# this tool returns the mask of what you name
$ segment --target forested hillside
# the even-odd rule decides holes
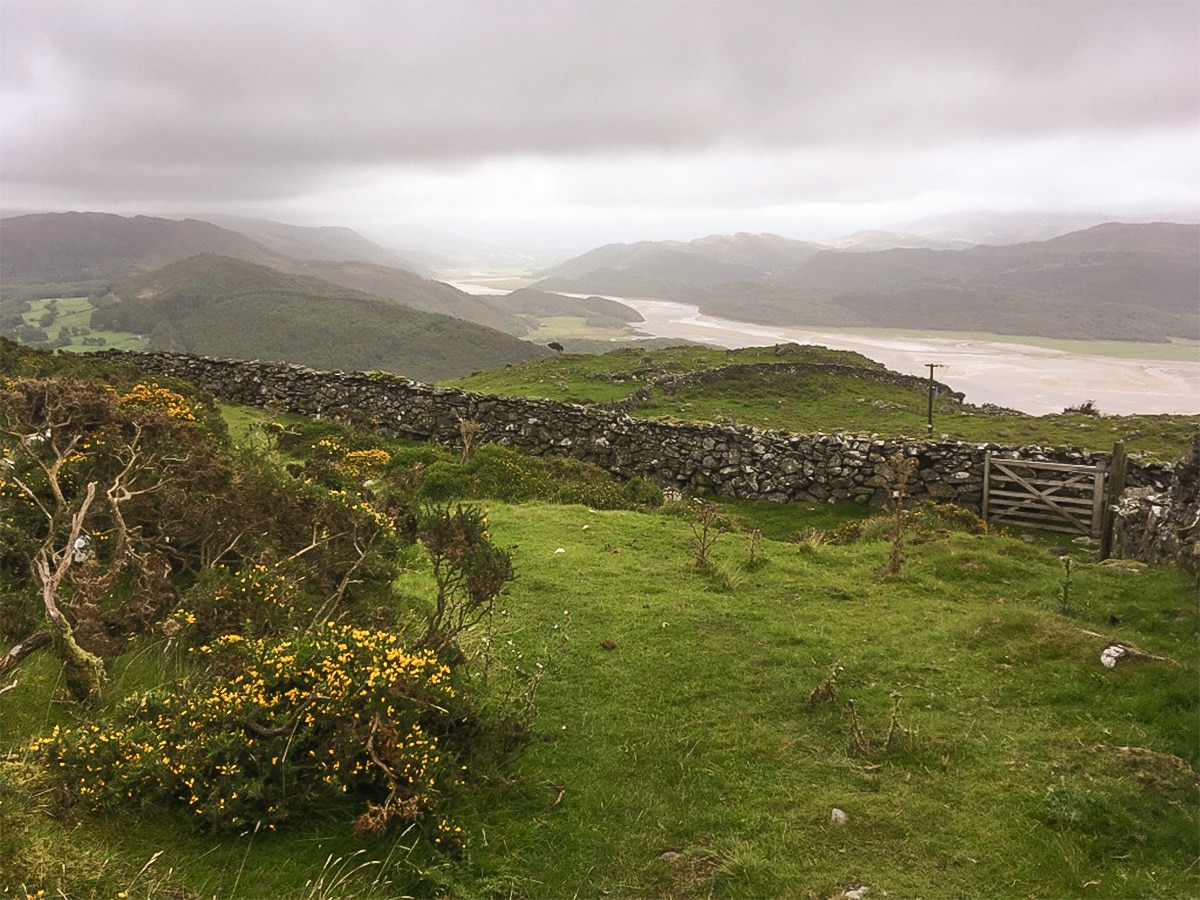
[[[131,218],[101,213],[63,213],[11,217],[0,220],[0,295],[6,300],[5,323],[15,308],[32,299],[106,294],[116,282],[201,254],[215,254],[269,266],[281,272],[318,278],[339,286],[379,296],[421,310],[454,317],[519,336],[528,331],[528,324],[448,285],[424,277],[402,267],[403,259],[348,229],[299,227],[261,220],[225,217],[226,228],[208,222],[139,216]]]
[[[384,370],[426,381],[458,376],[480,369],[543,357],[551,352],[490,328],[447,316],[426,312],[310,277],[287,274],[265,266],[216,255],[201,255],[117,283],[99,302],[91,322],[95,329],[148,334],[151,347],[224,357],[286,361],[325,369]]]

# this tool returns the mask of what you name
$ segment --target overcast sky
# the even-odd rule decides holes
[[[1104,211],[1129,220],[1170,210],[1200,215],[1200,0],[1113,2],[645,2],[352,2],[0,0],[0,204],[4,211],[91,209],[131,214],[238,213],[304,224],[345,224],[376,237],[419,225],[504,243],[581,250],[603,243],[751,231],[813,240],[958,209]]]

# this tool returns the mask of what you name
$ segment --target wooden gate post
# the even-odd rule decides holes
[[[1116,442],[1113,447],[1107,491],[1101,518],[1101,540],[1099,559],[1103,560],[1111,557],[1115,519],[1112,508],[1125,490],[1127,466],[1127,458],[1123,442]]]
[[[981,510],[981,516],[985,524],[988,522],[990,509],[989,510],[990,470],[991,450],[986,450],[984,460]]]

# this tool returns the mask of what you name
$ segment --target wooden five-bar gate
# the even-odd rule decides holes
[[[983,516],[986,521],[1014,524],[1044,530],[1081,534],[1100,539],[1106,528],[1105,504],[1108,470],[1103,464],[1090,466],[999,458],[988,452],[985,459],[983,491]]]

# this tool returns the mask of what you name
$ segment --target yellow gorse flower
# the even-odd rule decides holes
[[[455,695],[449,683],[450,669],[430,652],[409,650],[397,634],[330,622],[285,639],[226,635],[200,649],[233,669],[229,676],[203,684],[182,683],[170,691],[128,697],[123,720],[58,728],[29,747],[51,765],[67,773],[76,796],[94,806],[154,797],[188,812],[193,820],[232,828],[254,820],[268,826],[284,814],[279,785],[307,781],[339,796],[362,790],[371,797],[390,784],[403,783],[410,798],[404,816],[414,818],[433,806],[444,766],[438,740],[421,726],[420,718],[444,706]],[[387,770],[379,766],[366,746],[376,731],[388,737],[374,751],[388,753]]]
[[[118,396],[118,402],[124,405],[140,406],[161,409],[173,418],[185,421],[197,421],[190,406],[183,396],[153,382],[149,384],[138,383],[126,393]]]

